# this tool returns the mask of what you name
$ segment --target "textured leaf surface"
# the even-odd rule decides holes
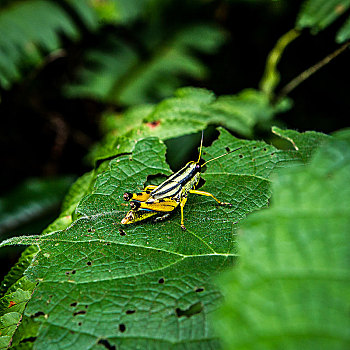
[[[207,322],[207,315],[216,309],[221,296],[211,281],[213,275],[235,261],[236,225],[250,212],[266,206],[269,198],[269,177],[276,167],[287,166],[301,160],[299,151],[281,151],[263,142],[242,141],[221,130],[221,137],[203,152],[205,160],[240,146],[240,150],[209,164],[203,176],[205,183],[202,189],[212,191],[219,199],[230,201],[233,207],[220,207],[211,199],[206,197],[190,196],[185,211],[186,233],[181,230],[179,212],[174,213],[170,219],[158,223],[146,222],[122,228],[120,221],[128,209],[121,197],[124,192],[141,189],[149,174],[169,174],[170,170],[165,161],[165,145],[156,138],[143,139],[136,143],[132,154],[119,156],[109,161],[109,167],[99,173],[90,194],[81,201],[77,210],[78,218],[66,229],[37,236],[16,238],[1,244],[37,244],[40,250],[27,272],[28,278],[39,283],[25,311],[25,319],[40,323],[39,335],[35,343],[36,348],[59,348],[83,349],[98,348],[103,345],[134,349],[138,347],[155,349],[170,348],[179,349],[218,348],[217,340]]]
[[[228,273],[221,281],[226,300],[216,317],[214,323],[223,340],[225,349],[296,349],[302,347],[310,349],[345,349],[350,347],[350,323],[349,314],[350,276],[349,272],[350,248],[348,233],[350,229],[350,141],[335,141],[334,139],[315,155],[309,166],[285,170],[274,177],[272,188],[272,203],[269,208],[253,214],[242,225],[238,245],[241,258],[238,267]]]

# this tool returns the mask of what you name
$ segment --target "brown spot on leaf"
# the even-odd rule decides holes
[[[9,308],[17,304],[15,303],[17,302],[11,301],[9,303],[9,307],[8,305]]]
[[[151,129],[154,129],[160,125],[160,121],[159,120],[157,121],[153,121],[145,124]]]

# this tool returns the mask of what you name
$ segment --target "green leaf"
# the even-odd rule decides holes
[[[40,250],[25,275],[38,284],[25,311],[28,320],[36,318],[41,325],[34,346],[38,349],[56,346],[60,348],[93,348],[99,344],[127,348],[218,348],[218,342],[207,322],[208,315],[217,308],[221,295],[211,281],[212,276],[235,261],[237,224],[249,213],[267,205],[270,194],[270,175],[276,168],[289,166],[302,160],[298,150],[282,151],[264,143],[239,140],[221,128],[220,138],[204,150],[203,158],[207,160],[240,146],[240,150],[207,165],[207,169],[203,175],[205,182],[203,189],[211,192],[220,199],[232,202],[232,207],[220,207],[209,197],[190,196],[185,208],[185,220],[187,231],[181,231],[179,212],[175,212],[169,220],[157,223],[150,221],[124,227],[119,223],[128,209],[122,198],[124,191],[138,191],[146,181],[149,175],[169,174],[170,170],[165,161],[165,145],[156,138],[142,139],[136,143],[131,154],[119,156],[110,160],[102,172],[96,172],[96,180],[91,191],[79,204],[77,212],[80,216],[66,229],[37,236],[20,237],[5,241],[0,245],[19,244],[34,244],[40,246]]]
[[[229,271],[220,281],[225,298],[225,302],[215,316],[214,325],[223,342],[224,349],[296,349],[302,347],[309,349],[345,349],[350,347],[349,297],[350,293],[349,255],[350,249],[348,234],[350,227],[350,144],[349,139],[345,140],[330,139],[314,156],[311,164],[282,171],[275,175],[272,184],[272,200],[269,208],[253,214],[242,223],[238,244],[239,248],[240,262],[236,268]]]
[[[312,155],[314,150],[320,145],[331,138],[327,135],[322,133],[312,131],[308,131],[304,133],[300,133],[294,130],[283,130],[273,126],[272,131],[273,133],[286,140],[291,143],[294,149],[298,150],[301,157],[304,162],[308,162]]]
[[[346,11],[350,8],[350,0],[307,0],[303,5],[299,14],[297,21],[297,27],[302,28],[311,28],[312,33],[315,34],[327,27]],[[350,17],[343,26],[338,33],[336,38],[337,42],[342,43],[349,39],[350,35],[350,24],[349,26]]]
[[[254,127],[258,124],[268,125],[274,114],[287,108],[284,102],[274,107],[270,105],[268,98],[264,93],[251,89],[246,89],[235,95],[217,97],[210,91],[203,89],[186,87],[177,90],[174,97],[166,99],[155,106],[147,105],[135,107],[128,110],[123,114],[107,114],[104,119],[104,129],[108,132],[102,142],[96,146],[89,158],[95,160],[106,158],[125,152],[129,152],[134,144],[129,140],[137,140],[143,137],[155,136],[165,140],[176,137],[197,132],[204,129],[210,124],[220,124],[244,136],[251,136]]]

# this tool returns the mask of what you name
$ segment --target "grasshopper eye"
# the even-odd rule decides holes
[[[129,201],[132,197],[132,193],[131,193],[125,192],[127,193],[124,193],[123,197],[125,201]]]
[[[140,202],[132,201],[130,204],[130,206],[132,210],[136,210],[140,208],[141,205]]]

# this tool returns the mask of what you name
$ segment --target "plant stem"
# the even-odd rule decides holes
[[[260,85],[260,89],[264,92],[269,96],[273,95],[274,88],[276,87],[279,82],[280,78],[279,71],[278,73],[277,66],[286,47],[301,34],[297,29],[290,30],[281,37],[279,39],[274,47],[270,52],[267,58],[264,74],[261,80]]]
[[[286,85],[279,92],[274,99],[273,103],[275,104],[284,98],[293,90],[300,84],[307,79],[312,75],[335,58],[340,54],[346,50],[350,45],[350,40],[343,44],[343,45],[333,52],[311,67],[302,72],[302,73],[293,79]]]

